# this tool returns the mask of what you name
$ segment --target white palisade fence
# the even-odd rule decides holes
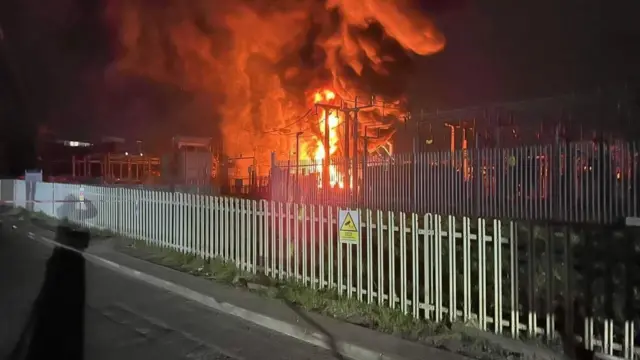
[[[40,183],[30,186],[19,180],[2,180],[2,201],[58,218],[66,217],[88,227],[105,229],[161,247],[209,258],[217,257],[234,263],[240,269],[251,272],[263,272],[274,278],[296,280],[315,289],[334,288],[343,296],[394,308],[418,318],[434,321],[448,320],[469,322],[483,330],[516,338],[556,336],[554,309],[561,304],[573,309],[573,299],[581,299],[584,316],[576,327],[576,334],[588,348],[626,359],[636,359],[637,319],[631,309],[638,308],[636,271],[627,261],[640,240],[606,239],[605,250],[599,249],[597,241],[589,240],[579,231],[567,227],[439,215],[359,210],[361,240],[355,244],[340,244],[337,235],[338,208],[328,206],[296,204],[138,189],[47,183]],[[81,209],[91,208],[79,200],[89,201],[98,211],[91,219]],[[626,258],[610,260],[616,254],[624,254]],[[602,253],[618,246],[617,252]]]

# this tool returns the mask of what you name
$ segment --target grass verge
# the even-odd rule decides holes
[[[118,250],[132,256],[196,276],[253,292],[269,298],[278,299],[308,311],[331,317],[336,319],[435,347],[477,359],[489,360],[506,359],[524,359],[523,353],[513,349],[508,349],[487,339],[476,337],[467,332],[468,324],[442,322],[438,323],[424,321],[405,314],[398,310],[376,304],[370,304],[339,296],[336,291],[328,289],[318,290],[303,286],[293,281],[277,281],[268,277],[262,273],[255,274],[242,271],[233,264],[216,258],[205,259],[189,254],[184,254],[168,249],[156,247],[141,241],[126,239],[121,239]]]

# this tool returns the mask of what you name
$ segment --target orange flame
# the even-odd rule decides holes
[[[336,152],[339,139],[337,128],[341,122],[337,110],[329,111],[323,108],[319,111],[320,123],[320,130],[324,138],[326,138],[326,126],[325,121],[328,120],[329,136],[329,155],[333,156]],[[329,165],[329,184],[333,187],[337,185],[341,188],[344,188],[343,175],[338,172],[335,165]],[[317,169],[320,173],[322,170],[322,161],[330,161],[330,159],[325,159],[325,146],[323,140],[317,140],[317,149],[314,155],[314,159],[318,164]],[[329,90],[325,90],[321,92],[317,92],[314,96],[314,101],[316,104],[324,101],[329,102],[335,99],[336,97],[335,93]],[[320,186],[322,186],[322,180],[321,178]]]
[[[333,101],[338,98],[353,101],[356,94],[387,96],[386,101],[403,101],[403,76],[406,72],[403,63],[408,54],[428,55],[441,51],[445,45],[445,40],[432,21],[410,0],[299,0],[274,3],[266,0],[212,1],[165,0],[160,7],[154,1],[136,0],[106,0],[106,16],[113,28],[119,52],[116,61],[107,73],[110,80],[143,77],[189,95],[164,101],[162,115],[179,124],[187,119],[202,119],[201,131],[210,132],[217,128],[226,156],[254,154],[259,172],[269,169],[270,153],[277,150],[279,157],[291,150],[290,137],[277,130],[290,127],[291,122],[309,109],[299,95],[322,84],[330,84],[332,91],[321,90],[317,95],[324,101]],[[373,108],[359,113],[359,126],[363,128],[380,122],[391,127],[378,137],[380,143],[387,141],[393,133],[392,126],[403,110],[399,108]],[[337,136],[341,115],[333,112],[329,115],[330,133],[329,153],[333,155],[340,148]],[[313,149],[309,156],[319,160],[326,156],[318,144],[310,144]],[[310,125],[322,124],[325,115],[321,111],[319,120]],[[320,125],[316,135],[325,130]],[[165,93],[166,87],[158,87]]]
[[[340,136],[338,129],[342,122],[341,114],[336,110],[327,110],[319,105],[316,124],[320,136],[316,136],[310,141],[302,144],[302,151],[300,155],[302,160],[312,160],[315,165],[311,173],[319,173],[319,187],[322,187],[324,180],[322,177],[323,171],[323,164],[325,160],[325,152],[326,126],[325,121],[328,120],[329,134],[329,153],[330,157],[334,156],[338,149],[338,144],[340,140]],[[325,89],[314,92],[313,99],[313,103],[318,104],[333,103],[337,97],[333,91]],[[328,182],[331,187],[344,187],[344,175],[339,171],[335,165],[330,165]]]

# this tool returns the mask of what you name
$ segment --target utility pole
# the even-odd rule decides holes
[[[467,152],[468,147],[467,134],[468,125],[465,121],[457,125],[449,123],[444,124],[451,129],[451,145],[452,159],[452,163],[456,163],[457,158],[453,155],[456,151],[455,140],[455,133],[456,129],[461,129],[462,133],[462,163],[463,171],[465,179],[469,177],[468,155]]]
[[[330,165],[330,132],[329,115],[333,109],[333,111],[338,111],[342,108],[339,106],[328,104],[316,103],[316,114],[318,107],[322,108],[325,112],[324,123],[324,152],[325,154],[323,163],[322,180],[322,185],[325,190],[329,187],[330,183],[329,175],[330,173],[329,169]]]
[[[350,135],[351,137],[350,130],[350,114],[347,112],[345,112],[344,127],[344,165],[341,170],[345,175],[345,182],[347,187],[350,188],[351,184],[350,167],[349,163],[350,159],[350,144],[351,140]]]
[[[350,151],[353,155],[352,170],[351,177],[347,179],[347,186],[354,185],[350,190],[357,194],[358,154],[359,126],[358,115],[359,111],[368,108],[374,107],[373,98],[369,104],[362,106],[358,106],[358,96],[354,100],[354,107],[346,107],[343,101],[340,106],[317,103],[315,107],[320,107],[325,110],[325,158],[329,158],[326,154],[328,152],[329,142],[328,136],[329,132],[328,119],[328,115],[330,111],[342,111],[345,115],[345,156],[348,160]],[[327,174],[326,178],[328,178],[328,161],[325,165]],[[352,142],[353,146],[346,145]],[[353,112],[353,118],[349,117]],[[345,174],[349,172],[346,168]],[[322,178],[325,178],[324,173]],[[350,124],[352,119],[354,121]]]
[[[324,140],[324,149],[325,157],[324,155],[323,177],[323,187],[328,190],[330,182],[329,176],[330,178],[330,173],[329,169],[331,160],[330,157],[331,156],[330,151],[330,130],[331,132],[329,121],[330,110],[325,110],[324,126],[325,130],[324,135],[325,139]]]
[[[363,137],[364,146],[363,157],[363,164],[366,164],[368,156],[368,149],[369,141],[368,130],[368,126],[365,126]],[[365,177],[364,174],[366,169],[363,168],[363,178]]]
[[[460,126],[448,123],[443,124],[447,127],[449,127],[451,131],[450,138],[450,149],[452,153],[455,152],[455,130]]]
[[[358,152],[359,130],[359,111],[365,109],[369,108],[374,107],[373,97],[368,105],[360,106],[358,104],[358,97],[356,96],[354,100],[354,104],[353,108],[344,108],[341,110],[348,114],[352,112],[354,113],[353,118],[353,133],[352,137],[353,143],[353,158],[351,178],[352,178],[352,189],[349,189],[356,195],[356,199],[358,199],[357,195],[358,191]],[[367,149],[364,150],[366,153]]]
[[[352,163],[353,168],[352,172],[353,176],[354,193],[357,193],[358,177],[358,140],[359,136],[358,125],[359,116],[358,111],[359,113],[358,104],[358,97],[356,96],[354,100],[354,105],[353,109],[350,109],[354,112],[353,131],[353,165]]]
[[[300,157],[299,153],[300,149],[299,143],[300,137],[303,133],[304,132],[297,132],[296,135],[296,143],[295,147],[296,155],[296,163],[295,184],[295,201],[300,201],[299,196],[299,163]]]

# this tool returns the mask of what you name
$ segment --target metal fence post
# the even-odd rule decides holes
[[[56,217],[56,204],[55,191],[56,183],[50,183],[51,185],[51,205],[52,209],[51,213],[54,218]]]
[[[481,201],[481,188],[483,179],[482,178],[482,154],[480,149],[476,148],[474,151],[475,155],[474,170],[474,183],[471,187],[472,197],[474,204],[475,213],[479,216],[482,212]]]
[[[123,213],[123,204],[124,200],[123,193],[123,189],[121,188],[117,188],[116,191],[117,195],[116,200],[117,201],[116,208],[116,221],[117,231],[120,233],[124,232],[123,231],[122,223]]]
[[[417,178],[418,168],[417,170],[418,165],[416,160],[417,152],[417,146],[416,139],[414,136],[412,147],[413,147],[413,151],[411,155],[411,160],[412,164],[411,168],[412,172],[411,178],[412,184],[412,197],[410,200],[411,208],[413,212],[418,212],[417,205],[417,189],[418,183]]]
[[[275,152],[271,152],[270,161],[270,185],[269,183],[270,191],[270,198],[273,199],[275,194],[274,176],[276,165],[276,154]]]

